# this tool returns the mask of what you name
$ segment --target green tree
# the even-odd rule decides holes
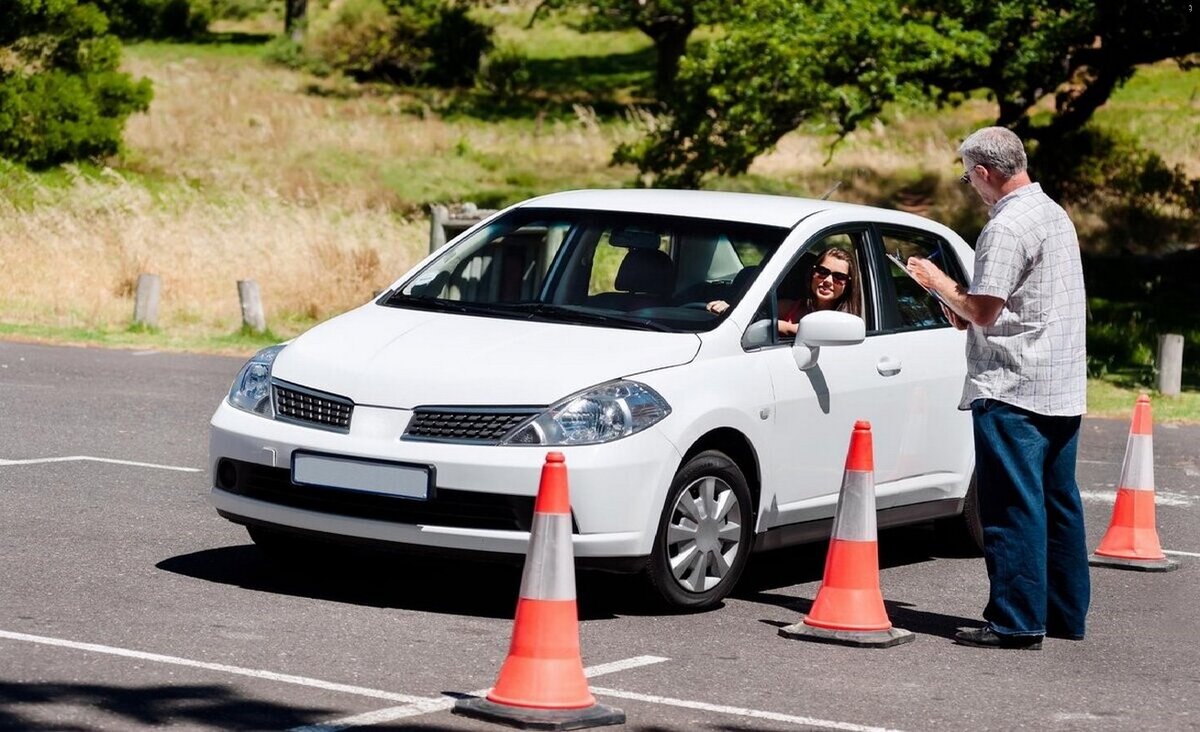
[[[998,121],[1048,149],[1080,130],[1117,87],[1131,76],[1136,65],[1200,52],[1200,36],[1191,7],[1177,0],[916,0],[817,1],[803,5],[785,0],[746,0],[727,24],[727,35],[682,61],[676,92],[660,125],[646,140],[618,149],[616,160],[636,162],[644,176],[659,184],[695,186],[707,173],[739,174],[783,135],[807,121],[829,122],[843,136],[898,98],[929,98],[950,103],[975,90],[988,89],[998,102]],[[1055,110],[1046,121],[1034,114],[1037,101],[1054,94]]]
[[[663,100],[671,94],[681,59],[687,51],[687,42],[693,31],[701,24],[719,23],[729,16],[736,4],[720,0],[543,0],[535,11],[531,24],[543,10],[555,10],[581,6],[589,13],[589,21],[584,28],[594,30],[635,27],[652,40],[656,54],[655,91],[658,99]]]
[[[986,57],[986,38],[953,19],[931,11],[917,12],[895,1],[859,0],[816,2],[805,6],[786,0],[750,0],[738,6],[724,36],[683,59],[663,123],[645,140],[618,148],[616,160],[633,162],[657,185],[696,187],[706,173],[739,174],[783,135],[808,121],[830,121],[841,136],[851,131],[892,100],[928,94],[925,78],[948,67],[983,63]]]
[[[0,81],[0,157],[38,167],[115,153],[120,145],[124,124],[130,113],[147,110],[152,94],[149,80],[134,81],[129,74],[118,72],[121,49],[119,41],[107,32],[108,20],[95,5],[78,3],[74,0],[0,0]]]

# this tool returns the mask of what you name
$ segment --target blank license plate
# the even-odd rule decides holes
[[[334,488],[424,500],[429,497],[430,471],[425,467],[312,454],[293,454],[292,481],[298,484]]]

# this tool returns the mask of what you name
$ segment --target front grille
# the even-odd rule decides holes
[[[404,438],[443,441],[456,441],[496,444],[506,435],[539,410],[521,408],[507,409],[431,408],[417,408],[404,434]]]
[[[286,385],[280,382],[274,382],[275,408],[278,416],[286,420],[337,431],[348,432],[354,405],[352,401],[343,397],[307,389],[293,385]]]
[[[530,496],[510,496],[436,488],[430,500],[422,501],[390,496],[292,484],[289,469],[272,467],[236,460],[228,460],[236,470],[236,478],[220,487],[231,493],[266,502],[326,514],[410,524],[479,529],[529,531],[532,523],[534,498]]]

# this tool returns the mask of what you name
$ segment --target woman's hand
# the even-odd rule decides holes
[[[722,300],[716,300],[707,303],[706,310],[712,313],[719,315],[729,309],[729,303]]]
[[[781,336],[794,337],[798,334],[798,324],[786,321],[787,320],[778,320],[778,331]]]

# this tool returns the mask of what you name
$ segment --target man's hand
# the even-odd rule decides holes
[[[925,289],[934,291],[941,295],[946,285],[946,281],[954,282],[947,275],[928,259],[912,256],[906,262],[905,267],[909,274]]]

